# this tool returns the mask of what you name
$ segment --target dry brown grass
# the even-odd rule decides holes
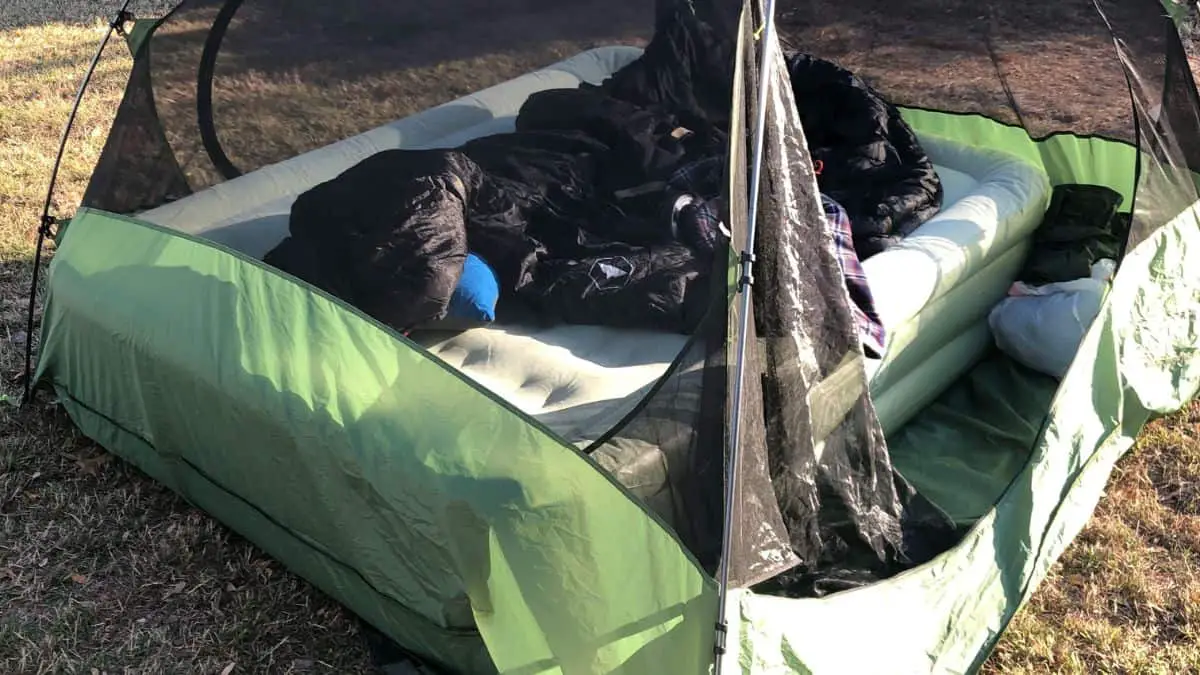
[[[221,70],[213,85],[214,121],[222,145],[233,164],[244,172],[283,160],[531,72],[595,46],[617,44],[644,44],[653,21],[643,0],[530,0],[510,6],[462,0],[452,4],[372,6],[372,21],[359,24],[338,13],[341,7],[311,4],[303,9],[312,16],[285,22],[268,8],[246,3],[230,25],[222,43]],[[207,186],[220,179],[198,139],[195,126],[196,92],[195,66],[216,8],[194,8],[162,28],[155,54],[157,110],[174,152],[192,186]],[[326,20],[335,22],[335,32],[319,29]],[[530,40],[531,26],[548,39]],[[377,28],[380,22],[390,26],[385,35]],[[290,24],[289,31],[277,32],[275,26]]]
[[[1120,463],[1092,520],[1055,567],[1026,608],[1017,616],[988,665],[991,673],[1160,673],[1165,674],[1200,673],[1200,406],[1193,405],[1188,411],[1148,427],[1132,454]]]
[[[366,672],[370,667],[356,618],[241,538],[127,464],[111,458],[79,434],[63,414],[42,400],[19,410],[0,402],[0,672],[7,674],[75,672],[220,673],[232,663],[235,672]],[[78,81],[102,33],[100,24],[89,26],[48,25],[0,32],[0,195],[0,394],[17,397],[23,352],[25,306],[33,238],[56,145]],[[120,96],[129,62],[119,41],[113,44],[83,107],[62,169],[55,213],[69,213],[80,198]]]
[[[121,461],[109,458],[45,401],[19,411],[0,403],[0,672],[221,672],[233,662],[237,672],[362,672],[370,669],[355,620],[343,609],[222,526]],[[1200,673],[1200,407],[1152,425],[1115,474],[1097,515],[1017,618],[986,667],[991,673]],[[57,139],[81,73],[102,27],[56,24],[0,31],[0,250],[0,394],[16,395],[24,336],[23,313],[35,224]],[[84,105],[61,175],[56,211],[68,214],[80,198],[123,86],[128,60],[115,42]],[[987,75],[949,62],[930,72],[960,76],[957,82],[942,82],[946,97],[981,96],[980,108],[994,106],[996,91],[979,92],[972,84],[986,81]],[[403,106],[424,107],[429,101],[365,96],[378,82],[367,78],[345,84],[347,97],[375,101],[370,115],[389,119]],[[257,83],[253,68],[225,86],[253,88],[274,102],[304,93],[298,89]],[[346,128],[311,128],[292,145],[265,150],[285,155],[347,132]],[[1037,102],[1049,121],[1071,121],[1066,116],[1048,100]],[[249,131],[266,122],[248,114],[228,117]],[[886,52],[878,67],[904,67],[904,54]],[[468,71],[474,57],[467,55],[442,75]],[[527,68],[527,61],[516,55],[501,61],[516,72]],[[314,106],[312,111],[337,110],[336,101]],[[1110,121],[1100,113],[1091,122],[1099,129]],[[843,9],[868,0],[848,0]]]

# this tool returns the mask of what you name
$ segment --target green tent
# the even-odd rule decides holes
[[[1199,99],[1177,27],[1180,6],[1145,0],[1013,3],[936,0],[808,2],[582,0],[431,3],[185,0],[163,17],[116,17],[134,58],[128,86],[81,206],[68,221],[46,211],[40,235],[56,243],[31,384],[49,387],[83,432],[278,558],[431,669],[468,673],[953,673],[977,670],[1017,610],[1088,519],[1115,464],[1150,418],[1178,410],[1200,389]],[[1069,367],[1053,372],[1019,356],[999,338],[998,307],[1033,307],[1010,292],[1082,279],[1104,258],[1118,265],[1093,312],[1077,312],[1082,295],[1033,296],[1086,332],[1036,333],[1070,345]],[[471,251],[491,265],[498,298],[494,315],[457,314]],[[703,169],[707,188],[679,188]]]

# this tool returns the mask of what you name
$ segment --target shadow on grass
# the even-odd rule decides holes
[[[219,672],[231,662],[251,671],[311,672],[321,664],[333,672],[371,672],[371,665],[354,616],[240,537],[134,467],[111,456],[81,434],[47,387],[21,408],[0,402],[0,579],[0,672],[120,670],[133,665],[155,672]],[[5,386],[0,394],[19,397],[25,341],[13,339],[25,329],[25,310],[33,255],[26,253],[0,257],[0,293],[4,311],[0,325],[0,372]]]
[[[30,333],[27,323],[30,286],[33,270],[33,251],[0,255],[0,396],[6,397],[11,402],[20,402],[23,391],[26,346],[31,340],[36,348],[37,331],[40,327],[41,293],[35,305],[34,330]],[[46,262],[44,258],[40,276],[44,280],[46,272]]]
[[[482,0],[452,0],[434,5],[366,0],[341,4],[304,0],[287,4],[287,17],[276,3],[247,0],[233,15],[216,56],[212,80],[212,124],[221,149],[245,173],[329,144],[544,67],[588,49],[608,45],[643,45],[653,33],[654,4],[646,0],[515,0],[499,4]],[[839,3],[793,0],[780,7],[781,35],[790,46],[838,61],[861,74],[895,102],[919,107],[979,113],[1013,123],[1022,122],[1036,135],[1062,130],[1132,138],[1128,88],[1109,35],[1090,0],[1055,3],[983,4],[961,0],[914,0],[899,8],[889,0],[848,0]],[[207,87],[198,72],[220,1],[203,0],[185,5],[160,28],[153,41],[138,127],[161,122],[163,143],[171,149],[193,192],[225,180],[202,142],[198,92]],[[1104,4],[1150,82],[1159,75],[1153,57],[1162,54],[1162,27],[1148,0]],[[114,151],[141,154],[142,148]]]

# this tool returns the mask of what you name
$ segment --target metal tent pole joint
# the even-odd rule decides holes
[[[728,631],[728,623],[725,621],[721,621],[715,624],[715,632],[714,653],[718,658],[726,653],[726,647]]]
[[[739,292],[745,292],[746,289],[753,285],[754,281],[753,272],[753,265],[756,260],[755,253],[748,251],[743,251],[740,255],[740,277],[738,285]]]

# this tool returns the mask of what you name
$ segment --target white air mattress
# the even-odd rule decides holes
[[[962,332],[974,328],[1015,276],[1023,251],[1049,200],[1049,183],[1041,170],[1001,152],[967,147],[938,138],[921,137],[943,182],[946,198],[942,211],[895,247],[866,261],[863,266],[892,341],[883,359],[867,361],[872,390],[885,429],[895,429],[969,367],[982,348],[978,342],[955,342]],[[587,51],[550,67],[223,183],[191,196],[140,214],[143,219],[211,240],[260,258],[286,236],[288,211],[297,194],[385,148],[452,147],[470,138],[511,130],[521,103],[536,90],[599,82],[641,53],[633,47],[609,47]],[[536,328],[509,325],[474,329],[456,334],[426,332],[413,337],[430,352],[575,444],[589,443],[631,408],[667,367],[686,342],[686,336],[583,326]],[[951,343],[959,347],[944,353],[955,358],[932,358]],[[904,382],[903,391],[891,392],[892,383]],[[925,382],[914,395],[912,382]],[[931,328],[932,321],[950,330]]]
[[[686,335],[591,326],[561,325],[547,328],[512,326],[476,328],[458,333],[427,331],[413,333],[412,339],[478,383],[553,430],[569,442],[585,445],[596,439],[642,398],[638,393],[646,391],[664,373],[688,341]]]

